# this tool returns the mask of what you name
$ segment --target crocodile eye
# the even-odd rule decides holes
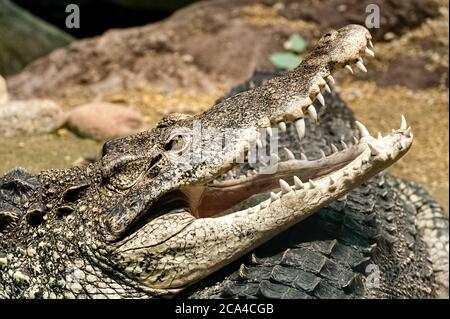
[[[190,147],[191,143],[191,136],[189,132],[188,131],[174,130],[170,135],[165,145],[164,144],[164,149],[169,152],[170,152],[170,155],[180,156],[181,155]]]
[[[177,153],[181,153],[183,150],[186,144],[183,138],[184,137],[180,135],[173,138],[166,143],[164,147],[165,150]]]

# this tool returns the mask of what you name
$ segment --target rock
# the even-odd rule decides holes
[[[0,0],[0,28],[1,32],[0,41],[0,73],[4,75],[10,75],[18,72],[26,65],[38,58],[47,54],[56,48],[64,46],[75,40],[72,36],[42,20],[21,8],[9,0]]]
[[[94,102],[79,106],[72,110],[69,114],[67,122],[68,127],[79,135],[92,138],[98,140],[106,140],[127,135],[147,129],[145,123],[140,113],[125,106],[103,102]]]
[[[366,0],[334,0],[332,5],[327,1],[311,1],[311,5],[303,5],[304,1],[282,0],[212,0],[197,2],[178,11],[165,20],[143,26],[108,31],[100,36],[75,42],[64,48],[56,50],[47,56],[32,63],[20,74],[8,78],[9,95],[22,98],[39,96],[52,97],[64,97],[76,90],[103,96],[123,90],[139,89],[146,86],[168,92],[180,89],[196,90],[203,93],[213,93],[217,86],[226,90],[249,78],[256,69],[273,67],[267,57],[270,53],[282,50],[282,45],[292,33],[298,32],[312,48],[319,37],[330,29],[352,23],[365,24],[366,14],[361,14],[369,3],[380,3],[381,24],[379,29],[372,29],[375,39],[382,39],[382,35],[387,32],[403,33],[424,22],[428,18],[438,16],[440,11],[430,1]],[[154,5],[158,3],[172,3],[172,1],[118,0],[108,0],[130,6]],[[345,14],[336,14],[337,4],[347,4]],[[102,14],[110,18],[104,11],[108,5],[102,4]],[[443,50],[447,47],[435,44]],[[57,3],[53,0],[45,3]]]
[[[0,136],[7,136],[7,137],[20,135],[39,134],[51,132],[55,130],[65,123],[66,115],[58,104],[50,100],[36,100],[12,101],[0,106]]]
[[[5,104],[8,100],[8,95],[7,90],[6,83],[3,77],[0,74],[0,105]]]

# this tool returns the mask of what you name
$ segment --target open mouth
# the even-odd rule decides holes
[[[271,155],[277,167],[275,172],[268,174],[259,172],[258,167],[252,169],[247,166],[235,167],[220,176],[207,185],[188,187],[182,191],[193,215],[198,218],[220,216],[248,208],[256,204],[267,203],[266,199],[277,200],[281,195],[294,191],[298,192],[312,190],[319,190],[324,193],[331,193],[341,184],[345,184],[345,179],[362,177],[371,166],[380,166],[383,162],[387,166],[393,161],[399,159],[410,147],[412,140],[412,135],[403,115],[400,129],[384,137],[380,135],[376,138],[372,137],[362,123],[356,122],[360,132],[360,139],[355,138],[354,144],[347,144],[343,142],[339,149],[335,144],[331,145],[332,153],[327,155],[323,152],[321,158],[309,160],[303,153],[298,160],[290,149],[283,148],[283,162],[276,154]],[[258,193],[258,198],[250,199]]]
[[[347,144],[342,140],[339,148],[333,144],[329,147],[333,151],[329,155],[321,151],[321,157],[317,159],[308,159],[302,152],[297,159],[291,150],[283,147],[281,154],[276,153],[270,154],[270,163],[277,166],[273,173],[261,173],[261,169],[268,164],[262,163],[255,165],[240,165],[232,167],[226,172],[207,184],[186,187],[181,190],[183,196],[193,215],[198,218],[221,216],[248,208],[255,204],[268,205],[265,200],[275,200],[284,194],[293,191],[306,191],[320,188],[322,192],[332,192],[348,178],[358,179],[358,172],[363,177],[365,169],[361,166],[371,165],[368,161],[376,161],[385,162],[386,167],[399,158],[400,153],[406,152],[411,144],[412,136],[407,125],[406,120],[403,115],[400,129],[383,138],[380,134],[376,139],[372,137],[362,123],[355,122],[361,134],[359,139],[354,137],[354,144]],[[356,57],[342,63],[334,65],[332,69],[326,68],[314,74],[313,78],[309,80],[308,98],[298,100],[280,116],[272,117],[270,126],[266,127],[265,138],[261,137],[249,143],[256,143],[257,149],[268,150],[266,136],[270,138],[274,135],[274,130],[281,134],[287,133],[288,124],[293,126],[300,140],[304,138],[306,133],[305,119],[308,117],[315,124],[318,120],[318,113],[313,104],[315,100],[325,108],[325,100],[321,92],[326,91],[331,92],[330,86],[334,85],[335,81],[331,73],[339,69],[349,70],[353,74],[352,64],[362,72],[368,72],[359,54],[365,54],[370,57],[374,57],[373,46],[368,37],[357,51]]]

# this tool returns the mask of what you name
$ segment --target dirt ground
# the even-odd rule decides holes
[[[449,187],[449,168],[448,145],[449,141],[448,132],[449,127],[448,116],[448,91],[433,88],[415,92],[403,87],[380,87],[372,83],[347,83],[341,87],[342,96],[355,113],[357,118],[365,124],[374,136],[378,131],[385,132],[390,132],[391,128],[398,128],[400,124],[400,114],[406,114],[407,120],[412,129],[415,139],[412,148],[404,158],[389,169],[394,175],[412,180],[426,187],[448,212],[449,199],[448,195]]]
[[[244,5],[229,9],[236,1],[212,1],[211,8],[204,4],[189,8],[173,16],[171,22],[160,25],[158,30],[182,28],[190,21],[189,14],[195,18],[196,24],[167,39],[155,37],[161,32],[152,27],[114,33],[73,46],[33,65],[18,76],[8,81],[14,95],[19,97],[42,96],[54,98],[68,110],[78,104],[98,99],[126,104],[141,111],[151,125],[170,112],[196,113],[206,109],[228,88],[248,77],[255,68],[268,66],[267,54],[281,48],[284,41],[294,30],[298,30],[311,44],[328,27],[362,20],[355,12],[363,5],[356,1],[333,1],[327,10],[320,1],[302,1],[310,6],[297,8],[294,1],[285,0],[282,6],[269,1],[243,1]],[[448,138],[449,134],[448,57],[448,2],[439,0],[403,2],[396,7],[393,1],[386,1],[392,10],[383,10],[386,21],[381,30],[374,30],[376,59],[366,59],[368,75],[357,73],[354,77],[344,73],[338,74],[336,88],[361,121],[375,134],[379,130],[385,133],[400,126],[400,114],[405,114],[415,136],[413,148],[405,158],[390,169],[393,174],[413,180],[425,186],[448,212],[449,200]],[[59,134],[0,140],[0,174],[17,165],[36,171],[47,168],[67,168],[79,158],[97,156],[101,144],[85,139],[80,139],[62,130]],[[111,56],[101,57],[107,51],[106,40],[117,43],[125,36],[134,41],[147,32],[152,35],[149,47],[140,42],[129,56],[124,57],[122,45],[111,51]],[[69,79],[56,78],[52,65],[60,66],[65,63],[69,72],[86,69],[91,71]],[[136,79],[130,81],[130,71],[139,70]],[[418,10],[414,17],[407,19],[408,11]],[[191,39],[177,42],[178,36]],[[114,60],[113,54],[123,56],[119,60]],[[210,9],[217,14],[207,17]],[[75,56],[85,49],[86,55]],[[131,43],[124,43],[124,47],[132,47]],[[58,90],[62,82],[68,82]]]
[[[374,62],[374,67],[369,64],[370,81],[346,81],[340,87],[342,91],[342,96],[360,119],[373,131],[380,129],[386,131],[399,126],[399,114],[405,114],[412,129],[415,139],[412,149],[403,160],[398,162],[389,170],[395,175],[413,180],[425,186],[448,212],[449,204],[449,107],[448,81],[448,3],[441,8],[442,16],[435,19],[429,19],[419,27],[389,42],[376,45],[377,58]]]

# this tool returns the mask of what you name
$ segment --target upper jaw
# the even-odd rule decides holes
[[[332,74],[342,69],[353,74],[355,69],[361,72],[368,72],[364,64],[363,57],[373,58],[375,55],[369,31],[361,25],[350,25],[337,30],[337,38],[330,44],[320,44],[308,55],[304,59],[298,68],[294,70],[290,76],[291,81],[283,82],[291,87],[282,86],[278,89],[285,91],[284,93],[275,92],[275,96],[284,96],[284,102],[271,110],[266,116],[268,120],[261,120],[258,127],[278,128],[283,131],[287,123],[294,123],[300,140],[306,135],[305,120],[309,118],[313,122],[318,122],[317,106],[325,107],[324,91],[330,92],[336,81]],[[260,112],[259,117],[265,118],[264,112]],[[293,78],[296,83],[291,83]]]

